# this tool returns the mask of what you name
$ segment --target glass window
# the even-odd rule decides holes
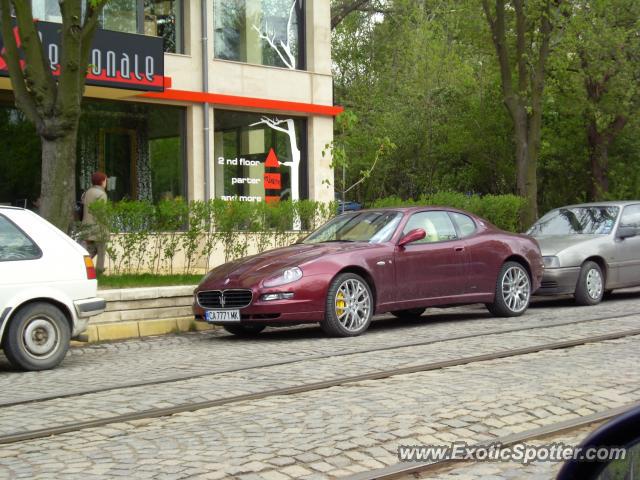
[[[32,12],[34,18],[44,21],[60,23],[62,22],[62,17],[60,11],[58,0],[32,0]]]
[[[582,207],[562,208],[554,210],[546,214],[531,227],[527,233],[534,236],[539,236],[591,234],[609,234],[611,233],[619,212],[619,207],[606,207]]]
[[[260,201],[275,202],[281,200],[299,200],[307,197],[306,165],[306,120],[288,117],[284,118],[250,113],[215,110],[214,156],[214,169],[215,191],[217,197],[229,200]]]
[[[2,143],[0,158],[0,204],[17,206],[25,208],[36,209],[40,192],[41,162],[42,164],[40,140],[33,126],[22,112],[12,106],[13,97],[6,92],[0,95],[0,136]]]
[[[397,227],[402,217],[402,213],[385,211],[379,212],[373,211],[341,215],[328,222],[306,238],[302,243],[309,244],[328,242],[350,242],[359,241],[373,243],[379,243],[387,241],[391,238]]]
[[[183,42],[181,1],[177,0],[144,0],[144,35],[161,36],[164,41],[164,52],[179,53],[183,52],[182,42]]]
[[[8,261],[31,260],[41,257],[41,252],[37,245],[8,219],[4,216],[0,215],[0,261]]]
[[[128,33],[138,33],[137,18],[137,0],[110,0],[104,6],[101,17],[101,27],[104,29]]]
[[[450,212],[450,214],[453,218],[459,229],[460,230],[461,238],[467,237],[471,235],[475,232],[476,228],[475,222],[469,216],[455,212]]]
[[[412,243],[429,243],[453,240],[457,238],[454,226],[446,211],[430,211],[428,212],[421,212],[413,214],[405,226],[402,234],[405,235],[414,229],[421,228],[426,231],[426,237],[419,241]]]
[[[301,40],[303,36],[303,0],[214,0],[214,23],[215,33],[214,38],[215,58],[296,69],[304,69],[303,46]]]
[[[183,53],[182,10],[183,0],[109,0],[104,6],[100,20],[100,26],[104,29],[128,33],[135,33],[163,37],[164,52]],[[62,22],[58,0],[32,0],[33,14],[35,18],[51,22]]]
[[[620,221],[620,226],[627,226],[640,227],[640,204],[636,205],[632,205],[625,207]]]
[[[102,171],[109,176],[107,191],[110,200],[137,199],[156,201],[178,197],[185,197],[184,109],[179,107],[119,102],[84,102],[78,141],[78,189],[79,195],[89,187],[91,174],[95,171]]]

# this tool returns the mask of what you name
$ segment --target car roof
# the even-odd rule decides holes
[[[569,208],[588,207],[592,207],[613,206],[622,207],[630,205],[640,204],[640,200],[623,200],[619,201],[612,201],[592,202],[576,204],[568,205],[555,208],[553,210],[560,208]]]
[[[372,208],[350,211],[345,211],[344,214],[355,214],[365,212],[380,212],[385,211],[394,212],[409,213],[427,210],[444,210],[454,212],[458,212],[467,215],[474,215],[462,209],[447,206],[437,205],[416,205],[414,206],[390,207]]]
[[[0,205],[0,210],[25,210],[25,209],[21,207],[17,207],[4,205]]]

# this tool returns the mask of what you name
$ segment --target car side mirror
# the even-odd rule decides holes
[[[633,237],[638,235],[639,233],[639,228],[635,226],[620,226],[618,229],[617,233],[617,237],[621,239],[623,239]]]
[[[558,474],[556,480],[600,480],[636,478],[640,471],[640,408],[636,407],[618,416],[599,428],[585,439],[579,446],[582,458],[573,458],[564,464]],[[591,454],[591,458],[586,457]]]
[[[424,229],[418,228],[410,231],[399,241],[398,246],[403,247],[410,243],[418,241],[426,237],[426,233]]]

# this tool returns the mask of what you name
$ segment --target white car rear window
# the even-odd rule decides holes
[[[12,222],[4,216],[0,214],[0,262],[5,261],[12,261],[31,260],[39,258],[42,254],[38,246],[21,230]]]

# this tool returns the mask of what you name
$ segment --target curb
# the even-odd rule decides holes
[[[101,324],[89,325],[86,331],[78,337],[79,342],[91,343],[161,335],[173,333],[213,330],[214,327],[202,322],[196,322],[193,316],[171,318],[154,320],[127,321]]]

